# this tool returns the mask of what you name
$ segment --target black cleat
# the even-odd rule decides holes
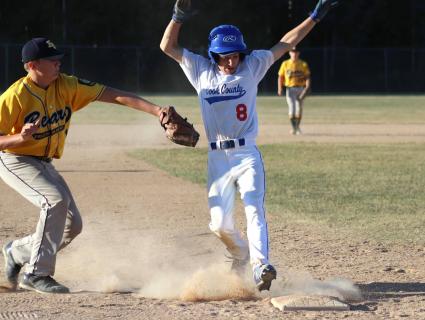
[[[12,241],[3,246],[2,251],[5,261],[5,272],[7,281],[14,287],[15,289],[18,283],[18,278],[20,271],[22,267],[21,265],[15,262],[11,253],[11,249]]]
[[[275,269],[272,265],[268,264],[264,264],[262,265],[258,265],[254,270],[254,280],[256,284],[256,286],[259,291],[268,290],[270,289],[272,281],[277,278],[276,277],[277,273]]]
[[[21,288],[42,293],[68,293],[70,292],[68,288],[57,282],[50,276],[39,276],[32,274],[24,274],[23,278],[19,285]]]

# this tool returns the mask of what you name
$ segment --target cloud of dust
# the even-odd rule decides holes
[[[335,297],[342,301],[360,301],[362,297],[360,289],[350,280],[341,278],[335,278],[322,281],[315,279],[307,272],[291,271],[291,270],[284,273],[284,281],[277,281],[272,286],[272,296],[293,295],[322,295]]]
[[[255,290],[252,281],[247,281],[247,278],[242,278],[235,274],[236,273],[229,272],[229,266],[225,264],[216,264],[199,270],[191,276],[191,278],[186,282],[180,295],[181,300],[188,301],[216,301],[230,299],[249,299],[255,296]]]
[[[153,234],[147,235],[145,231],[105,232],[89,225],[80,237],[75,240],[71,245],[58,255],[57,272],[55,276],[58,281],[70,286],[72,292],[89,291],[108,293],[115,292],[134,292],[141,297],[163,299],[180,299],[186,301],[196,301],[223,300],[232,298],[243,299],[253,298],[255,292],[251,278],[243,279],[230,272],[230,264],[222,263],[216,263],[224,258],[220,255],[181,255],[185,251],[196,252],[198,245],[192,241],[193,248],[187,248],[187,240],[183,249],[176,241],[164,243],[158,235]]]
[[[144,237],[138,232],[129,230],[123,232],[109,224],[108,230],[104,230],[88,223],[81,235],[75,239],[68,248],[58,254],[56,272],[58,281],[65,279],[73,291],[119,292],[132,291],[141,286],[148,278],[152,268],[156,268],[153,257],[155,257],[155,239],[148,236]]]
[[[241,278],[230,272],[230,264],[216,263],[223,260],[222,254],[191,254],[201,250],[195,240],[181,243],[175,239],[164,239],[159,233],[128,229],[124,232],[108,224],[108,230],[103,230],[94,224],[89,224],[84,232],[71,245],[58,255],[56,279],[69,286],[73,292],[90,291],[109,293],[114,292],[133,292],[141,297],[163,299],[180,299],[186,301],[216,301],[228,299],[248,299],[265,296],[256,292],[250,270]],[[309,273],[289,270],[284,273],[272,284],[270,296],[294,295],[323,295],[336,297],[342,301],[358,301],[362,299],[360,290],[352,281],[345,279],[331,279],[322,281],[313,278]]]

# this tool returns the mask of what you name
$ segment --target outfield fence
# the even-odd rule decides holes
[[[418,93],[425,92],[425,49],[401,48],[304,48],[301,53],[301,59],[307,61],[312,72],[313,93]],[[132,91],[158,93],[166,92],[171,93],[189,93],[193,91],[178,64],[163,54],[159,48],[149,48],[134,46],[59,46],[66,54],[63,63],[63,72],[119,88]],[[3,66],[0,70],[0,89],[3,90],[16,80],[25,74],[20,59],[21,45],[13,44],[0,44],[0,60]],[[281,62],[286,56],[272,66],[260,85],[260,93],[275,93],[277,85],[277,72]],[[206,55],[205,48],[192,50]]]

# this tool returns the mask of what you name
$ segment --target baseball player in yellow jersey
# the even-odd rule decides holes
[[[158,116],[162,108],[133,94],[108,87],[103,85],[60,73],[61,60],[63,53],[57,50],[54,44],[46,38],[34,38],[24,45],[22,51],[22,60],[28,74],[14,83],[0,97],[0,176],[4,182],[32,203],[41,209],[38,224],[33,234],[6,244],[2,249],[5,260],[7,280],[14,289],[18,284],[18,277],[22,267],[27,264],[26,271],[19,284],[21,288],[44,293],[68,293],[69,289],[51,278],[55,271],[56,253],[70,243],[82,231],[82,222],[80,214],[70,190],[62,177],[53,166],[52,159],[61,157],[73,113],[84,107],[92,101],[99,101],[123,105]]]
[[[283,61],[278,72],[278,95],[282,96],[282,88],[286,86],[286,99],[288,106],[288,113],[292,128],[290,132],[293,134],[301,134],[300,124],[301,122],[303,111],[303,101],[309,91],[311,86],[310,71],[307,63],[299,58],[300,53],[296,48],[292,48],[290,52],[290,59]]]

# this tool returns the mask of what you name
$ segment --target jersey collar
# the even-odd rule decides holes
[[[53,86],[55,81],[51,83],[49,87],[46,89],[44,89],[40,87],[33,81],[29,75],[27,75],[24,80],[24,82],[31,91],[36,94],[42,96],[44,96],[49,88]]]

